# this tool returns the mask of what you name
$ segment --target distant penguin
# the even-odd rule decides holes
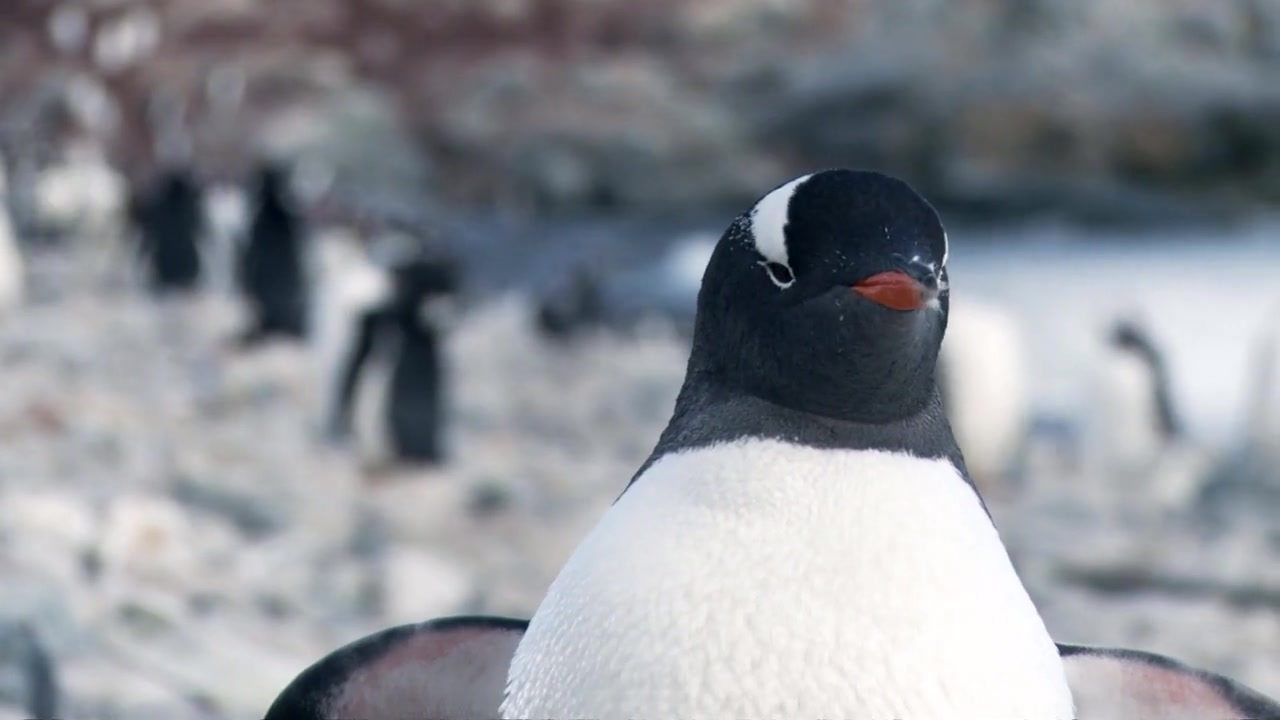
[[[1269,322],[1273,324],[1265,329],[1255,346],[1250,383],[1246,390],[1246,404],[1244,438],[1253,453],[1272,460],[1271,468],[1280,465],[1280,325],[1274,325],[1280,314],[1280,308],[1270,316]],[[1269,479],[1273,484],[1280,486],[1280,471],[1273,470]]]
[[[251,326],[242,337],[243,345],[251,345],[274,336],[301,338],[306,336],[308,316],[308,281],[303,251],[305,230],[303,222],[290,197],[286,171],[273,164],[267,164],[260,168],[255,197],[256,205],[250,227],[249,236],[242,250],[239,266],[240,285],[252,313]]]
[[[165,172],[155,184],[150,192],[130,202],[130,213],[137,224],[141,254],[147,266],[150,286],[154,292],[194,290],[200,281],[202,263],[200,241],[204,231],[203,202],[199,185],[188,168],[176,167]]]
[[[598,326],[605,321],[605,300],[599,280],[589,268],[583,266],[577,268],[559,284],[551,289],[539,302],[536,315],[536,327],[542,335],[556,341],[565,340],[584,330]]]
[[[967,473],[932,378],[948,314],[948,240],[935,210],[907,184],[877,173],[834,170],[799,177],[772,190],[728,226],[707,267],[697,303],[694,336],[686,373],[669,425],[621,495],[573,551],[529,622],[493,617],[450,618],[387,630],[338,650],[300,674],[267,711],[266,720],[333,718],[820,718],[1159,718],[1280,717],[1280,705],[1237,683],[1151,654],[1057,644],[1051,639]]]
[[[1015,318],[1005,309],[979,301],[965,300],[952,303],[946,335],[941,347],[936,374],[945,410],[972,477],[985,492],[995,495],[1005,491],[1015,472],[1031,422],[1027,362],[1024,338]]]
[[[340,398],[338,378],[347,363],[365,313],[390,301],[392,289],[388,270],[372,261],[363,238],[358,232],[342,226],[325,226],[318,229],[314,238],[317,264],[316,281],[311,286],[312,319],[308,336],[317,379],[317,387],[322,388],[316,412],[336,440],[343,439],[334,420],[339,412]]]
[[[1273,313],[1253,348],[1250,371],[1245,374],[1243,390],[1243,410],[1240,426],[1233,442],[1206,477],[1197,499],[1201,519],[1216,527],[1236,527],[1247,513],[1261,518],[1269,525],[1273,520],[1275,507],[1280,504],[1280,328],[1270,325],[1278,315]]]
[[[6,314],[22,304],[25,294],[25,269],[22,255],[8,210],[6,177],[2,163],[0,165],[0,317]]]
[[[1093,386],[1089,403],[1085,449],[1092,472],[1106,482],[1147,478],[1159,466],[1162,454],[1182,436],[1182,427],[1173,407],[1172,391],[1166,360],[1147,330],[1133,319],[1123,319],[1114,323],[1108,331],[1104,351],[1093,376]]]
[[[430,314],[430,302],[435,298],[454,294],[458,288],[458,270],[452,261],[438,258],[404,260],[391,270],[391,296],[383,303],[370,308],[360,315],[352,346],[338,378],[336,411],[331,421],[331,436],[341,439],[351,434],[358,392],[379,409],[383,438],[366,438],[366,444],[383,444],[394,461],[406,463],[439,464],[446,458],[443,445],[444,407],[443,366],[438,331]],[[361,374],[372,370],[370,360],[386,371],[384,388],[375,388],[360,383]]]

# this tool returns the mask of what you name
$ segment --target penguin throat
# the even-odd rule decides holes
[[[969,480],[963,459],[944,415],[940,394],[932,382],[926,383],[927,396],[918,412],[882,422],[853,420],[810,412],[743,392],[702,373],[690,372],[678,397],[673,415],[653,452],[632,479],[633,484],[656,460],[670,454],[749,438],[778,440],[798,446],[824,449],[875,450],[904,453],[921,458],[945,459],[951,462],[965,480]]]

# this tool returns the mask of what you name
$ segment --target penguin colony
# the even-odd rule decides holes
[[[361,443],[387,445],[392,463],[437,464],[444,462],[443,372],[438,323],[421,309],[430,299],[459,293],[459,272],[448,255],[407,257],[382,268],[369,261],[361,243],[343,243],[336,255],[329,243],[319,252],[318,277],[312,271],[309,225],[290,192],[288,169],[272,161],[257,167],[250,205],[243,209],[226,186],[207,194],[190,168],[177,164],[130,198],[128,213],[135,229],[139,259],[155,294],[191,293],[211,284],[208,268],[226,267],[249,315],[248,324],[237,340],[240,347],[248,350],[270,341],[308,342],[327,357],[320,380],[327,396],[322,420],[332,440],[349,440],[357,395],[373,396],[380,422],[366,424],[382,437],[356,437]],[[378,289],[347,303],[347,286],[371,283]],[[370,366],[379,362],[392,368],[385,387],[379,387]],[[0,242],[0,270],[4,270],[5,245]]]
[[[1027,416],[1025,366],[1017,325],[998,309],[966,300],[953,307],[948,282],[949,242],[935,211],[905,183],[874,173],[828,171],[797,178],[767,194],[728,227],[705,263],[686,378],[669,425],[613,507],[571,556],[532,619],[452,617],[385,631],[336,651],[298,676],[272,706],[267,719],[341,717],[653,716],[698,714],[1091,717],[1280,717],[1275,703],[1228,679],[1153,654],[1054,643],[1011,565],[979,492],[1006,482],[1018,460]],[[194,171],[175,165],[129,203],[148,286],[158,295],[197,291],[210,267],[207,234],[230,236],[237,288],[252,316],[240,345],[307,339],[325,350],[326,420],[331,439],[348,440],[359,396],[378,397],[385,443],[404,462],[443,463],[443,397],[438,329],[424,306],[458,292],[458,269],[440,258],[413,257],[379,268],[355,244],[322,261],[318,280],[306,272],[311,234],[289,192],[286,169],[266,163],[259,168],[244,237],[222,225],[239,222],[226,196],[209,205]],[[1145,328],[1128,321],[1117,324],[1106,338],[1112,357],[1097,420],[1146,433],[1144,441],[1117,443],[1138,460],[1106,464],[1145,470],[1183,437],[1163,356]],[[570,279],[559,302],[544,304],[534,321],[546,335],[566,341],[580,326],[607,323],[609,311],[596,278],[584,270]],[[21,304],[25,292],[21,250],[0,202],[0,314]],[[30,674],[38,717],[52,713],[52,665],[34,652]],[[385,389],[362,387],[377,364],[387,367]]]
[[[301,673],[270,706],[266,720],[427,717],[434,718],[826,717],[887,718],[1280,718],[1280,705],[1237,682],[1150,653],[1055,643],[1009,559],[952,433],[933,374],[949,317],[948,236],[932,207],[906,183],[877,173],[833,170],[795,178],[770,192],[728,226],[716,246],[703,276],[686,375],[669,424],[623,492],[571,555],[531,618],[453,617],[390,629],[341,648]]]

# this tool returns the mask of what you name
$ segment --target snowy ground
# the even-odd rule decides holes
[[[226,345],[238,322],[235,306],[218,294],[158,304],[75,257],[51,253],[31,259],[32,301],[0,328],[0,621],[30,620],[55,656],[65,697],[61,715],[71,718],[254,718],[301,668],[346,641],[391,624],[462,612],[528,615],[572,546],[615,497],[650,449],[665,421],[683,372],[686,348],[678,334],[658,322],[625,335],[600,333],[569,346],[548,345],[531,332],[523,299],[500,295],[467,311],[450,337],[453,465],[415,477],[366,474],[347,453],[318,440],[318,385],[305,348],[283,345],[241,356]],[[1142,647],[1230,673],[1275,696],[1280,689],[1280,526],[1248,522],[1210,539],[1144,508],[1141,492],[1042,476],[991,501],[992,511],[1051,629],[1060,640]],[[1083,346],[1088,306],[1125,300],[1113,288],[1131,288],[1175,350],[1174,372],[1201,423],[1224,428],[1212,415],[1233,410],[1235,400],[1218,400],[1216,361],[1236,363],[1240,340],[1261,326],[1277,252],[1258,242],[1261,263],[1241,253],[1228,268],[1215,253],[1165,264],[1122,252],[1078,267],[1050,242],[1011,259],[984,245],[954,259],[955,287],[1014,304],[1035,325],[1070,314],[1074,336],[1031,332],[1032,358],[1056,375],[1070,360],[1060,348]],[[20,717],[21,680],[0,646],[0,718]],[[1136,592],[1099,590],[1128,583],[1147,588]]]

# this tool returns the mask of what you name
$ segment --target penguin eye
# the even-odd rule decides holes
[[[772,282],[781,289],[785,289],[794,283],[794,276],[788,266],[777,262],[768,261],[761,263],[765,268]]]

